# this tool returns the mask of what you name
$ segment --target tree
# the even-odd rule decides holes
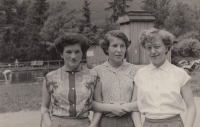
[[[146,11],[151,13],[154,14],[156,19],[154,27],[155,26],[157,28],[164,28],[165,26],[165,21],[168,16],[169,16],[171,7],[170,2],[172,0],[143,0],[145,1],[141,1],[144,3],[142,7],[141,8]]]
[[[200,42],[196,39],[184,39],[175,47],[177,47],[179,55],[183,57],[196,57],[200,55]]]
[[[45,45],[41,43],[41,38],[39,34],[39,33],[45,22],[48,16],[46,13],[49,7],[49,3],[45,0],[36,0],[32,3],[31,3],[27,11],[27,17],[25,21],[25,29],[26,35],[25,40],[29,43],[26,43],[27,47],[26,49],[27,53],[26,60],[32,60],[41,59],[45,60],[47,59],[46,56],[47,52],[46,47]]]
[[[66,32],[79,32],[80,20],[81,19],[79,14],[76,10],[72,10],[67,6],[65,2],[56,2],[58,3],[54,6],[50,8],[48,13],[50,14],[45,23],[44,24],[44,25],[40,32],[40,36],[42,40],[42,43],[45,44],[50,52],[48,54],[49,59],[59,59],[60,57],[56,52],[55,48],[54,47],[54,40],[65,33]],[[63,9],[60,9],[61,8]]]
[[[129,6],[125,3],[128,2],[134,1],[132,0],[115,0],[112,2],[108,2],[109,6],[110,7],[105,8],[106,11],[111,10],[113,10],[113,12],[110,18],[112,22],[113,20],[114,22],[117,21],[119,15],[123,15],[126,11],[126,10]]]
[[[197,18],[194,14],[193,9],[187,4],[183,4],[185,3],[178,2],[171,10],[170,15],[166,18],[165,23],[165,28],[172,33],[177,37],[178,37],[185,34],[186,33],[192,31],[196,29],[197,22],[199,22]]]
[[[86,27],[91,27],[91,11],[89,5],[91,4],[87,1],[89,0],[84,0],[84,4],[82,10],[81,10],[83,15],[85,18],[85,22],[84,23]]]
[[[88,37],[91,41],[91,44],[89,45],[94,45],[98,44],[98,40],[97,31],[98,27],[92,23],[91,22],[91,17],[90,2],[89,4],[88,0],[84,0],[84,2],[81,12],[82,12],[82,16],[79,28],[79,33],[83,34]]]
[[[18,21],[17,18],[17,11],[16,13],[17,7],[17,1],[15,0],[1,0],[0,3],[0,36],[1,41],[0,41],[2,48],[0,51],[0,54],[4,54],[5,55],[1,55],[0,60],[3,62],[7,61],[10,62],[12,55],[16,55],[12,53],[12,50],[15,44],[14,41],[13,35],[15,34],[16,30],[16,28],[14,24]]]

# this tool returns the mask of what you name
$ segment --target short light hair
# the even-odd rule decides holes
[[[105,54],[105,55],[109,55],[108,52],[108,48],[110,44],[112,37],[115,37],[121,39],[123,41],[124,41],[126,48],[127,49],[131,43],[131,41],[129,41],[127,37],[122,31],[118,30],[114,30],[107,32],[106,35],[105,35],[103,40],[101,42],[100,40],[100,45],[103,50]]]
[[[173,44],[174,40],[175,37],[169,32],[165,30],[153,28],[146,30],[144,30],[142,31],[139,37],[139,42],[142,47],[145,48],[145,44],[148,43],[152,43],[153,40],[157,37],[158,37],[162,40],[164,44],[168,49],[168,51],[170,50]]]

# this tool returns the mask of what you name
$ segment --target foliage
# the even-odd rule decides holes
[[[110,18],[112,22],[113,20],[114,22],[117,21],[118,17],[118,16],[122,15],[127,11],[125,10],[131,6],[129,6],[125,3],[128,2],[130,2],[134,0],[115,0],[111,2],[108,2],[109,6],[110,7],[105,8],[105,10],[112,10],[113,12]]]
[[[2,54],[0,60],[3,61],[11,61],[11,58],[14,57],[12,56],[17,54],[13,54],[12,49],[16,48],[15,47],[15,40],[14,35],[16,34],[18,26],[17,28],[16,24],[18,23],[17,14],[17,1],[15,0],[11,0],[7,1],[5,0],[1,0],[0,3],[0,17],[1,15],[0,21],[1,25],[0,26],[0,44],[2,47],[1,51],[0,49],[0,54]]]
[[[196,57],[199,56],[200,52],[200,42],[198,40],[194,39],[183,39],[176,47],[178,50],[179,55],[183,57],[190,57],[188,56],[192,57]]]
[[[81,12],[82,12],[82,16],[81,23],[79,27],[79,33],[81,33],[88,37],[91,41],[90,45],[92,45],[90,46],[94,45],[98,44],[99,34],[99,27],[98,27],[93,23],[91,21],[91,14],[90,5],[91,3],[87,1],[89,0],[84,0],[84,2]]]
[[[180,2],[176,4],[172,9],[170,13],[170,14],[169,18],[168,16],[165,22],[165,28],[171,32],[177,37],[178,37],[186,33],[186,32],[194,30],[196,26],[195,27],[196,23],[197,17],[195,16],[194,11],[188,4],[180,3]]]
[[[49,58],[54,59],[58,59],[60,58],[58,54],[56,52],[54,46],[54,40],[61,35],[62,35],[66,32],[77,32],[79,31],[80,21],[80,17],[78,13],[78,11],[69,9],[65,2],[57,2],[57,4],[49,9],[49,15],[44,25],[39,34],[42,40],[42,43],[48,46],[49,54]]]
[[[46,0],[35,0],[34,2],[30,4],[29,8],[27,10],[27,17],[25,20],[25,37],[26,41],[27,41],[25,45],[27,46],[25,49],[27,53],[25,60],[34,60],[43,59],[45,60],[46,53],[45,47],[46,49],[45,45],[41,44],[41,39],[39,35],[40,30],[43,26],[43,25],[46,20],[47,16],[45,12],[46,12],[49,6]]]
[[[155,23],[155,27],[158,28],[164,28],[165,26],[165,19],[169,16],[171,7],[171,3],[170,5],[171,0],[144,0],[143,3],[144,3],[142,7],[141,7],[142,9],[155,15],[156,20]]]

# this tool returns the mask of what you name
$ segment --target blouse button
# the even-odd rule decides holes
[[[73,106],[75,106],[74,103]]]
[[[74,90],[74,87],[71,89]]]

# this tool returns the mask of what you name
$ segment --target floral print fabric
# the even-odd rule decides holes
[[[47,75],[44,80],[44,82],[46,85],[48,91],[51,95],[51,108],[50,108],[52,115],[57,116],[59,116],[70,117],[70,113],[69,111],[71,106],[75,106],[76,117],[81,118],[88,117],[89,113],[89,111],[91,108],[92,100],[93,96],[94,84],[88,83],[88,82],[91,78],[90,72],[88,68],[81,66],[78,71],[74,72],[69,72],[65,71],[61,68],[58,69],[47,74]],[[70,88],[69,85],[70,80],[69,77],[70,73],[74,74],[75,78],[74,85],[75,86]],[[70,90],[71,91],[75,91],[75,103],[72,104],[69,100],[71,99],[69,95]]]
[[[106,103],[125,103],[130,102],[132,101],[132,97],[134,85],[133,80],[136,73],[138,69],[138,66],[128,63],[124,60],[121,66],[116,69],[111,66],[107,60],[104,64],[94,67],[96,68],[93,68],[92,72],[100,78],[100,81],[102,85],[102,94],[103,102]]]

